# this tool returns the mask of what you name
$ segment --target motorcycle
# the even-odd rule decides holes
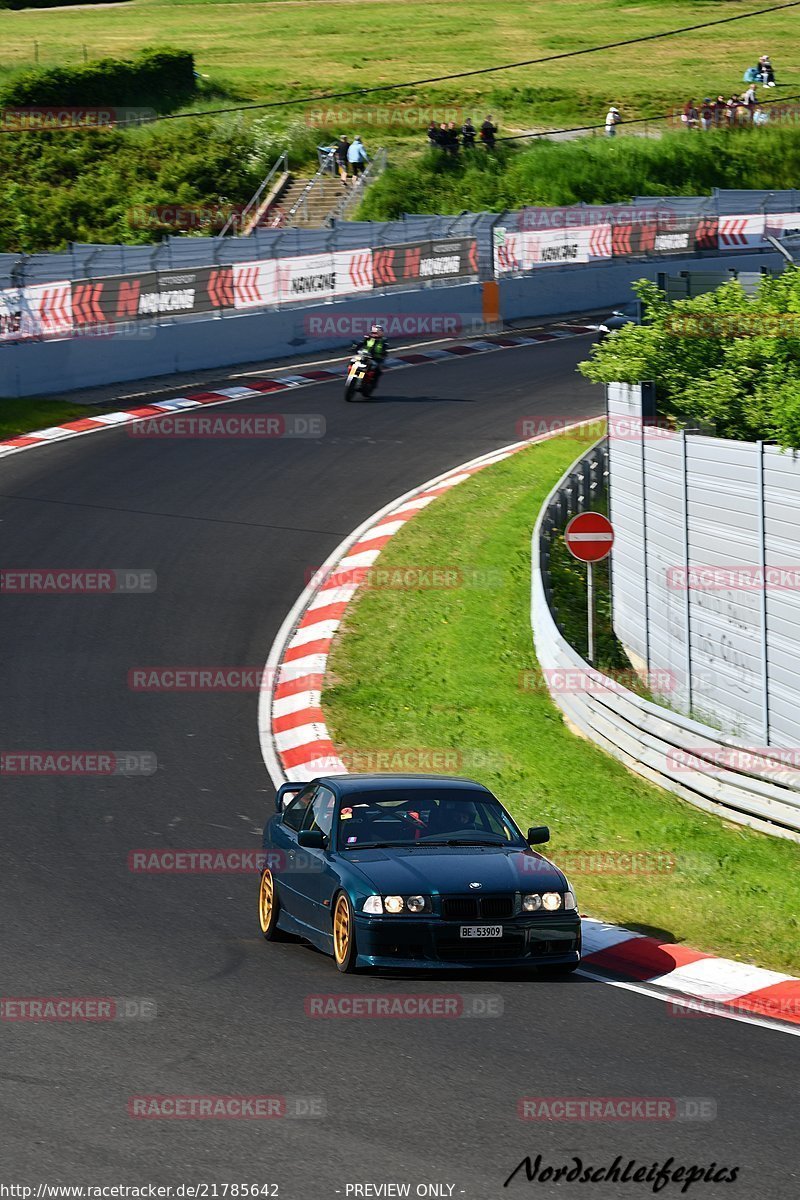
[[[365,348],[357,349],[350,362],[345,385],[345,401],[352,401],[358,392],[365,400],[370,397],[376,385],[378,374],[375,363],[369,351]]]

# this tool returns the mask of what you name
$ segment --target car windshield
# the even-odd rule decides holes
[[[484,845],[524,844],[520,831],[498,801],[490,794],[471,790],[441,789],[415,790],[405,793],[359,793],[343,801],[339,814],[338,849],[360,849],[379,846]]]

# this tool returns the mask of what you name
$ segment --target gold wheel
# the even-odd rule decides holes
[[[270,926],[275,905],[274,884],[270,870],[266,869],[262,872],[259,896],[259,920],[262,933],[266,935],[270,932]]]
[[[337,965],[341,967],[347,960],[351,944],[351,924],[350,907],[346,896],[342,894],[338,899],[335,906],[333,927],[334,952]]]

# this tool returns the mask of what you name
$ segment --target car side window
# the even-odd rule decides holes
[[[313,801],[306,810],[302,828],[310,830],[319,830],[330,838],[333,821],[333,816],[335,804],[335,794],[328,788],[320,786],[317,790]]]
[[[299,831],[302,827],[305,816],[318,789],[314,787],[308,787],[299,793],[284,810],[283,817],[283,824],[294,831]]]

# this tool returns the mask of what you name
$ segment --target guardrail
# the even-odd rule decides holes
[[[786,765],[779,749],[755,751],[739,741],[721,735],[719,731],[638,696],[612,678],[591,667],[565,639],[552,612],[547,581],[547,557],[552,531],[570,514],[585,507],[591,490],[577,485],[583,476],[582,459],[591,457],[593,450],[577,459],[549,495],[538,516],[532,539],[531,622],[536,655],[552,698],[570,725],[632,770],[701,809],[768,834],[800,842],[800,771]]]
[[[219,236],[224,237],[237,225],[246,232],[250,233],[250,218],[254,216],[263,197],[274,179],[288,171],[288,151],[283,151],[261,183],[251,199],[240,213],[233,212],[230,216],[221,230]]]
[[[290,228],[300,213],[307,217],[309,199],[326,175],[335,174],[335,161],[336,151],[335,146],[324,153],[318,151],[319,167],[296,201],[288,211],[283,222],[283,228]]]

